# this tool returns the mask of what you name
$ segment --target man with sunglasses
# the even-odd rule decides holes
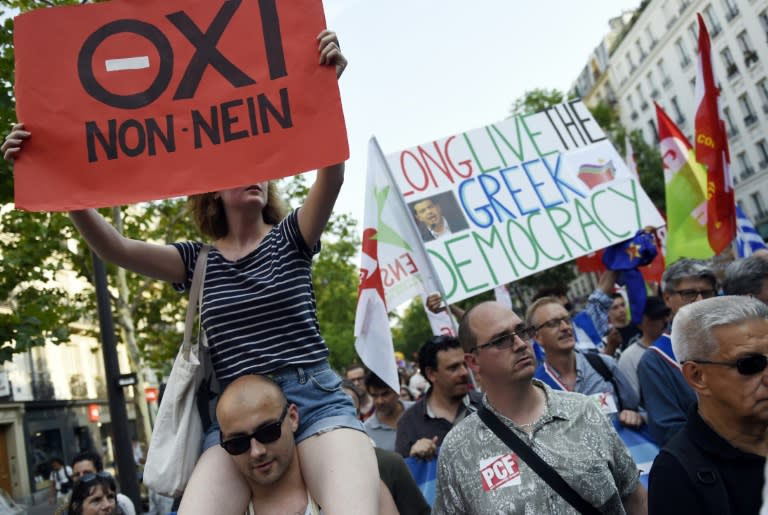
[[[642,403],[647,413],[648,427],[652,436],[661,447],[686,423],[688,410],[696,399],[694,392],[686,382],[681,372],[681,367],[672,347],[670,335],[666,332],[654,342],[640,360],[637,370]],[[691,259],[680,259],[667,268],[662,277],[662,295],[665,303],[670,309],[670,324],[681,308],[689,304],[713,297],[717,294],[717,282],[715,274],[703,261]]]
[[[215,412],[220,426],[220,444],[231,457],[251,489],[253,504],[249,509],[249,513],[268,514],[289,514],[319,515],[323,512],[310,495],[301,472],[294,436],[299,424],[299,414],[297,405],[288,402],[278,384],[266,376],[244,375],[230,383],[221,395]],[[398,513],[393,500],[388,490],[382,486],[379,496],[379,512],[383,515]]]
[[[72,480],[76,484],[83,478],[87,478],[99,474],[109,475],[103,470],[103,461],[100,455],[94,451],[90,450],[79,452],[72,460]],[[121,493],[117,493],[116,498],[117,504],[124,515],[135,515],[136,511],[133,503],[128,497]],[[57,507],[56,514],[66,514],[70,499],[68,495]]]
[[[484,389],[483,408],[495,416],[558,474],[584,501],[605,514],[646,513],[646,494],[639,480],[639,473],[628,451],[607,419],[593,402],[582,395],[554,390],[540,381],[533,379],[536,363],[531,345],[534,329],[524,323],[513,311],[498,302],[483,302],[468,310],[459,325],[459,336],[469,367],[481,377]],[[434,512],[443,515],[475,513],[576,513],[569,503],[493,432],[475,412],[456,425],[445,438],[438,460],[438,486]]]
[[[686,424],[667,444],[654,462],[649,479],[649,507],[652,514],[694,513],[699,514],[758,513],[761,503],[761,493],[764,482],[763,470],[768,454],[768,306],[758,300],[744,296],[725,296],[705,300],[682,308],[673,322],[672,339],[675,354],[680,361],[685,380],[696,393],[699,402],[690,409]]]
[[[247,375],[239,378],[230,384],[222,394],[217,405],[216,413],[220,428],[220,445],[230,454],[241,474],[246,478],[252,493],[252,499],[258,500],[259,513],[317,513],[318,507],[309,496],[300,468],[293,434],[298,429],[299,417],[297,406],[288,402],[278,385],[263,376]]]

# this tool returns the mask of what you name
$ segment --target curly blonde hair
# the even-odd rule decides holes
[[[215,240],[225,237],[230,232],[222,200],[215,192],[189,196],[189,207],[199,231],[205,236]],[[262,212],[262,217],[265,223],[273,225],[281,221],[286,215],[288,210],[279,194],[279,190],[276,181],[269,181],[267,192],[267,203]]]

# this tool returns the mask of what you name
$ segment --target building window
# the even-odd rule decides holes
[[[734,0],[723,0],[723,5],[727,14],[725,16],[727,21],[730,21],[739,14],[739,10]]]
[[[716,38],[721,31],[721,27],[715,15],[711,4],[704,9],[703,13],[706,20],[708,29],[710,33],[711,38]]]
[[[672,85],[672,81],[668,74],[666,70],[664,60],[660,58],[657,63],[657,67],[660,76],[662,80],[662,88],[667,89]]]
[[[640,102],[640,109],[643,111],[647,110],[649,106],[642,88],[642,84],[638,83],[636,86],[636,92],[638,96],[638,98]]]
[[[738,102],[743,115],[744,115],[744,122],[747,127],[757,122],[757,117],[747,93],[745,93],[738,97]]]
[[[744,56],[744,60],[745,66],[749,66],[752,63],[758,61],[758,55],[751,43],[747,31],[743,29],[737,36],[737,40],[740,48]]]
[[[670,99],[676,119],[676,123],[679,125],[683,125],[686,120],[681,110],[676,96],[674,96]]]
[[[656,86],[653,76],[652,71],[649,71],[646,76],[651,98],[656,99],[659,95],[659,91]]]
[[[738,67],[729,48],[725,47],[720,53],[725,67],[727,78],[732,78],[739,73]]]
[[[762,109],[765,114],[768,114],[768,79],[764,78],[759,81],[756,84],[760,98],[762,102]]]
[[[688,27],[688,31],[691,36],[693,48],[698,49],[698,27],[697,22],[693,22],[695,23],[691,23]]]
[[[650,25],[647,25],[644,30],[645,30],[646,36],[647,36],[649,49],[653,49],[656,45],[657,44],[657,40],[653,34],[652,30]]]
[[[723,113],[726,124],[727,132],[728,137],[734,137],[738,135],[738,126],[734,123],[730,109],[730,107],[726,106],[723,109]]]
[[[758,165],[761,170],[765,170],[768,169],[768,142],[764,139],[760,139],[756,144],[759,159],[760,159],[759,165]]]
[[[742,152],[737,155],[738,164],[739,162],[740,173],[739,177],[744,180],[755,174],[754,173],[754,168],[753,168],[746,152]]]
[[[768,217],[763,202],[762,196],[760,192],[756,192],[750,195],[754,208],[756,212],[755,219],[763,219]]]
[[[765,9],[759,13],[758,17],[760,21],[760,23],[764,31],[768,36],[768,9]]]
[[[636,66],[632,58],[631,52],[626,53],[626,60],[629,66],[629,75],[633,74],[636,69]]]
[[[682,39],[683,38],[679,38],[675,41],[675,45],[680,61],[680,67],[685,68],[691,64],[691,61],[686,48]]]
[[[629,105],[630,109],[630,117],[632,121],[636,120],[638,118],[638,114],[635,106],[633,97],[631,93],[630,93],[628,94],[627,95],[627,104]]]
[[[642,46],[642,44],[640,40],[639,39],[635,41],[635,43],[639,57],[639,61],[642,62],[645,58],[647,54],[646,53]]]
[[[649,127],[653,142],[657,143],[659,142],[659,138],[657,129],[655,124],[653,120],[652,119],[647,121],[647,123]]]

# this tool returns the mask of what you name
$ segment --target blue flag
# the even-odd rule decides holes
[[[737,247],[737,258],[744,258],[749,256],[759,249],[766,249],[766,246],[762,238],[755,228],[751,221],[737,204],[736,209],[737,235],[736,239]]]
[[[646,298],[646,291],[643,277],[637,267],[650,264],[657,255],[655,237],[652,233],[640,229],[632,239],[607,247],[604,251],[602,259],[607,269],[620,272],[617,282],[626,287],[630,308],[632,323],[637,325],[642,319]]]

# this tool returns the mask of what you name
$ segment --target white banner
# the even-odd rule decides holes
[[[663,219],[587,109],[579,100],[555,106],[537,114],[520,116],[388,155],[387,160],[395,182],[424,243],[433,267],[442,285],[446,302],[455,302],[630,238],[642,227],[664,225]],[[398,258],[391,256],[386,271],[382,260],[382,278],[397,279],[397,287],[405,289],[406,280],[417,270],[425,270],[410,262],[410,253],[402,252]]]

